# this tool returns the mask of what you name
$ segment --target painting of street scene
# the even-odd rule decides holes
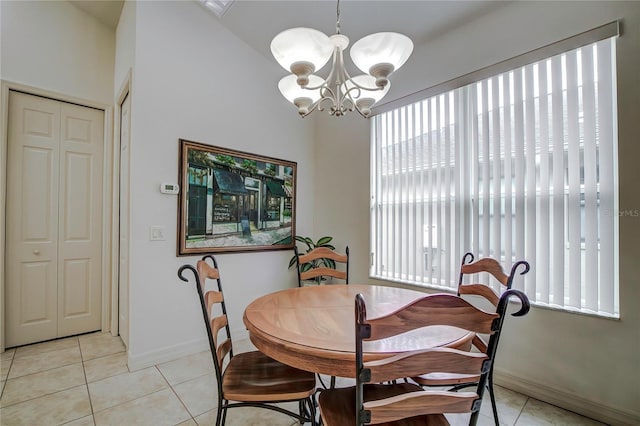
[[[179,179],[180,184],[178,256],[201,253],[292,249],[294,244],[295,226],[295,186],[297,163],[203,144],[180,139]]]

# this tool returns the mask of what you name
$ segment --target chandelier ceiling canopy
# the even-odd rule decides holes
[[[316,109],[323,110],[328,106],[328,112],[334,116],[341,116],[350,111],[356,110],[364,117],[371,115],[371,107],[386,95],[390,86],[388,78],[391,73],[398,69],[407,61],[413,50],[413,42],[405,35],[393,32],[384,32],[368,35],[354,43],[350,50],[351,60],[364,74],[351,77],[345,68],[343,52],[349,45],[349,38],[340,33],[340,4],[338,0],[337,11],[336,34],[330,36],[311,28],[294,28],[283,31],[274,37],[271,43],[271,51],[274,57],[283,68],[292,73],[280,80],[278,87],[283,96],[297,107],[301,117],[306,116]],[[326,79],[314,74],[328,63],[332,59],[331,69]]]

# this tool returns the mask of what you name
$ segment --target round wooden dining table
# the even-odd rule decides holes
[[[243,318],[252,343],[262,352],[274,359],[289,365],[312,372],[341,377],[355,377],[355,324],[354,301],[356,294],[361,293],[365,298],[368,319],[384,316],[417,299],[424,297],[426,293],[408,289],[373,285],[341,284],[300,287],[283,290],[260,297],[247,306]],[[402,352],[443,346],[458,348],[468,347],[474,334],[458,328],[446,326],[430,326],[387,339],[364,342],[364,361],[380,359]]]

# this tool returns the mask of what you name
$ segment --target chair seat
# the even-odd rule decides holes
[[[253,402],[271,402],[297,400],[308,397],[315,392],[315,374],[289,366],[272,359],[258,351],[236,354],[231,359],[229,364],[225,370],[222,382],[223,398],[230,401]]]
[[[321,415],[325,426],[351,426],[356,425],[355,402],[356,391],[354,386],[345,388],[330,389],[322,391],[319,396],[319,403]],[[364,386],[364,402],[373,401],[406,393],[422,390],[419,386],[407,383],[401,383],[393,385],[383,385],[373,384]],[[413,417],[401,420],[379,424],[379,426],[439,426],[450,425],[443,414],[432,414]]]

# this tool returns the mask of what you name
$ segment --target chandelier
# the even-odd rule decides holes
[[[357,110],[364,118],[370,116],[372,106],[386,95],[390,86],[388,78],[390,74],[401,67],[412,53],[413,43],[407,36],[392,32],[382,32],[369,35],[355,42],[350,50],[352,61],[364,74],[351,77],[345,68],[343,53],[349,44],[349,38],[340,33],[340,4],[338,0],[337,7],[336,34],[329,36],[315,29],[298,27],[286,30],[275,36],[271,43],[271,51],[274,57],[281,66],[292,73],[280,80],[278,87],[283,96],[297,107],[300,116],[305,117],[316,109],[321,111],[328,107],[328,112],[334,116],[342,116],[349,111]],[[312,73],[323,67],[332,58],[331,70],[326,79]]]

